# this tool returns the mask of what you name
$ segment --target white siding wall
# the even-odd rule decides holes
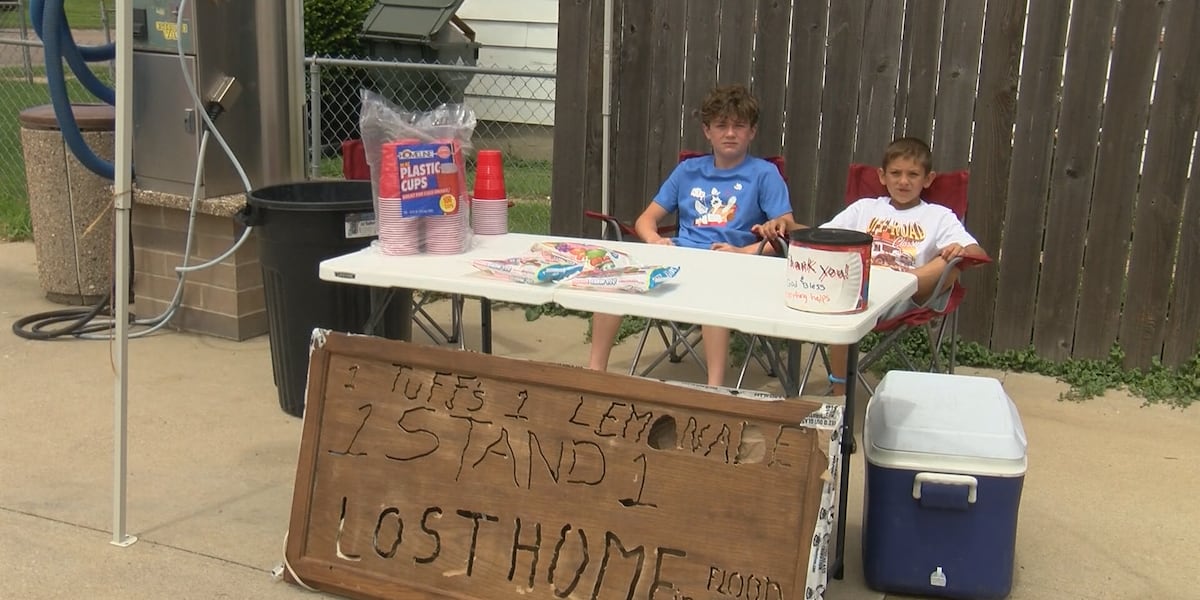
[[[476,33],[476,41],[482,44],[478,64],[489,67],[554,72],[556,64],[558,0],[465,0],[457,13]],[[553,125],[555,84],[553,79],[516,78],[489,76],[476,76],[468,87],[466,100],[476,112],[478,119],[544,125]]]

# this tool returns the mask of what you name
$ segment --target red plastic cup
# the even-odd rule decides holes
[[[503,169],[502,157],[500,150],[480,150],[477,155],[475,185],[473,197],[480,200],[498,200],[507,198]]]

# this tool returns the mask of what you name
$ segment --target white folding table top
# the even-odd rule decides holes
[[[604,312],[727,327],[747,333],[822,343],[843,344],[856,343],[872,329],[879,316],[890,306],[916,292],[916,277],[876,266],[871,271],[867,309],[862,313],[838,315],[803,312],[785,306],[786,262],[780,258],[628,242],[613,242],[555,236],[511,234],[497,236],[475,236],[467,253],[456,255],[385,256],[374,247],[321,262],[321,279],[377,287],[409,288],[484,297],[496,300],[536,305],[553,301],[571,310]],[[638,265],[679,265],[680,271],[672,281],[644,294],[573,289],[563,285],[537,285],[514,283],[480,273],[470,262],[480,258],[504,258],[525,253],[534,243],[553,240],[597,244],[629,253]]]

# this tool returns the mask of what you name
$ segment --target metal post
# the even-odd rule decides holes
[[[117,0],[117,34],[124,41],[117,45],[116,62],[116,96],[114,196],[115,286],[115,340],[113,354],[116,377],[114,392],[114,408],[113,529],[112,544],[124,547],[134,543],[138,538],[126,534],[127,408],[128,404],[129,287],[131,278],[131,258],[130,219],[132,203],[132,48],[132,9],[126,0]]]
[[[320,64],[314,60],[310,65],[309,73],[310,93],[309,103],[310,117],[310,178],[317,178],[320,173],[320,164],[322,153],[321,141],[322,137],[321,132],[321,71]]]
[[[836,554],[832,562],[832,575],[834,579],[842,580],[844,576],[844,566],[846,523],[846,515],[848,504],[851,455],[855,451],[854,430],[856,391],[858,382],[859,348],[858,342],[848,345],[847,354],[846,386],[844,418],[840,441],[841,459],[839,481],[838,525],[836,535]]]
[[[26,80],[28,84],[33,84],[30,49],[28,45],[22,45],[22,62]],[[21,40],[28,40],[28,18],[26,18],[28,11],[24,0],[18,1],[18,10],[22,16],[20,20]]]

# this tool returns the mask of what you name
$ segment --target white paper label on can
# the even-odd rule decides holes
[[[378,227],[376,218],[374,212],[368,212],[364,213],[347,213],[344,220],[345,232],[345,238],[350,239],[368,237],[376,237],[378,234]]]
[[[864,269],[862,255],[857,252],[829,251],[792,244],[789,249],[787,277],[785,291],[787,307],[799,310],[822,313],[845,313],[859,310],[863,287]]]

